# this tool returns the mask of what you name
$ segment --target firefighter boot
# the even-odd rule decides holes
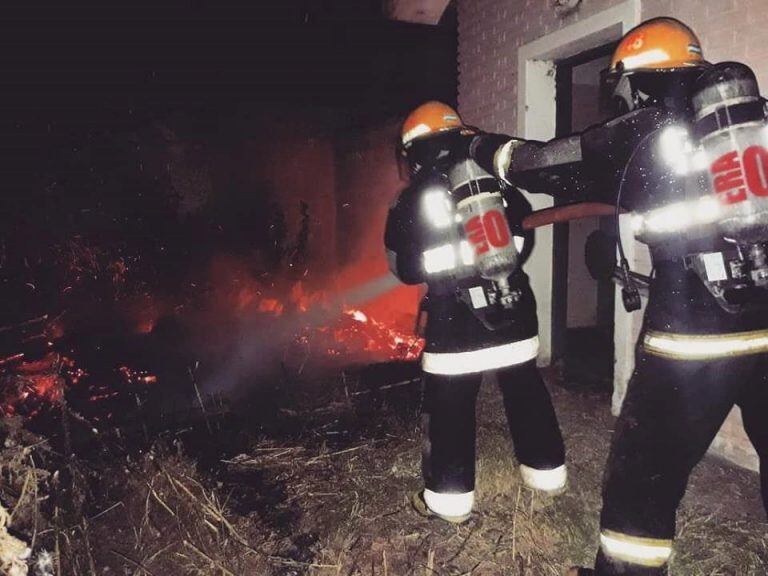
[[[578,567],[574,566],[568,571],[567,576],[668,576],[667,566],[646,566],[635,563],[630,563],[608,558],[601,548],[598,552],[594,570],[589,568]]]
[[[412,508],[420,515],[427,518],[438,518],[454,524],[462,524],[469,520],[471,514],[469,512],[457,515],[440,514],[432,510],[428,505],[424,496],[424,490],[421,490],[413,494],[411,501]]]

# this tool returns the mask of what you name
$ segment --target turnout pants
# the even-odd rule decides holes
[[[764,506],[768,500],[768,332],[751,332],[713,336],[684,336],[645,331],[641,338],[635,369],[613,438],[603,488],[603,508],[601,518],[601,544],[596,565],[596,576],[654,576],[666,574],[674,537],[676,511],[685,491],[690,472],[703,456],[732,407],[740,405],[746,431],[761,460],[761,484]]]
[[[433,511],[449,515],[467,514],[472,508],[475,480],[476,400],[482,378],[483,371],[468,374],[450,375],[425,373],[425,381],[423,473],[425,485],[425,500]],[[564,448],[561,433],[548,391],[535,364],[535,359],[520,364],[497,369],[496,374],[503,397],[507,420],[524,481],[531,487],[547,491],[557,491],[565,486]]]

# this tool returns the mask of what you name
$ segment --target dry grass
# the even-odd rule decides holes
[[[523,487],[512,455],[498,393],[492,386],[485,386],[479,405],[477,512],[468,524],[457,527],[419,517],[408,508],[407,496],[419,487],[419,438],[415,419],[391,419],[383,435],[319,456],[304,447],[270,444],[226,463],[232,468],[265,470],[285,484],[286,498],[282,504],[298,512],[295,528],[296,535],[314,534],[317,538],[305,550],[304,574],[389,574],[562,575],[570,565],[591,563],[597,542],[601,479],[613,423],[608,411],[607,397],[556,390],[555,397],[569,446],[570,491],[552,501]],[[757,576],[766,573],[768,538],[760,513],[749,509],[759,506],[756,476],[709,460],[696,473],[697,482],[681,511],[679,548],[673,563],[673,573],[689,575],[727,575]],[[704,489],[716,494],[719,485],[707,480],[727,476],[730,485],[739,486],[742,500],[728,509],[712,509],[698,501],[712,501],[712,494],[701,494]]]
[[[266,434],[250,441],[244,452],[223,457],[203,474],[194,458],[158,447],[138,458],[112,462],[97,469],[70,462],[66,483],[59,479],[42,442],[29,436],[4,452],[2,502],[12,511],[13,525],[34,544],[35,554],[48,549],[61,564],[57,574],[82,575],[105,572],[138,576],[211,575],[314,575],[417,576],[456,575],[556,576],[573,563],[590,563],[596,547],[600,503],[599,486],[612,427],[607,397],[556,390],[555,399],[569,447],[570,485],[567,493],[551,501],[523,487],[511,452],[499,394],[492,386],[484,386],[479,405],[477,510],[466,525],[455,526],[417,516],[408,505],[408,496],[420,487],[420,444],[416,395],[406,386],[393,388],[384,395],[370,394],[347,377],[333,388],[322,382],[326,396],[312,404],[293,405],[282,412],[290,431],[303,425],[301,434]],[[762,575],[768,573],[768,535],[760,514],[755,475],[710,460],[699,468],[680,515],[680,535],[672,573],[689,576]],[[717,505],[724,480],[739,496],[725,505]],[[203,438],[226,449],[226,441],[207,434],[203,425]]]

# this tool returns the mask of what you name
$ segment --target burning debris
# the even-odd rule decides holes
[[[312,544],[292,540],[290,523],[279,526],[269,509],[234,497],[220,462],[250,448],[243,439],[263,434],[291,412],[304,413],[292,400],[297,396],[321,396],[333,412],[343,404],[349,411],[355,401],[370,407],[407,389],[409,399],[418,394],[413,373],[424,342],[413,333],[416,291],[397,288],[387,272],[379,231],[367,225],[370,240],[336,242],[332,182],[312,177],[275,185],[266,176],[246,174],[217,181],[232,165],[214,165],[216,150],[160,137],[149,126],[144,134],[106,133],[87,137],[60,162],[71,178],[40,171],[30,196],[15,198],[0,233],[0,350],[0,457],[0,503],[8,517],[0,516],[0,574],[7,556],[35,576],[113,572],[263,574],[304,569]],[[344,446],[329,452],[313,440],[307,445],[307,460],[320,471]],[[405,373],[392,378],[350,376],[395,361]],[[327,163],[320,146],[291,143],[291,164],[301,161],[295,147],[305,147],[308,160]],[[347,434],[341,423],[323,423],[322,437],[339,442]],[[344,388],[312,389],[319,380],[336,378],[345,370]],[[230,390],[249,397],[239,404],[224,396]],[[183,163],[167,147],[184,147]],[[344,245],[350,254],[338,255],[336,245]],[[269,495],[270,506],[282,506]]]
[[[417,361],[423,347],[423,340],[390,324],[380,321],[359,308],[345,307],[339,314],[327,292],[307,290],[302,282],[295,282],[284,301],[254,290],[242,289],[238,292],[233,312],[240,314],[261,331],[268,321],[270,336],[275,338],[269,348],[290,365],[294,356],[301,358],[300,369],[309,364],[328,366],[389,361]],[[94,371],[59,351],[49,351],[39,358],[20,352],[11,354],[0,367],[0,413],[7,415],[20,414],[32,418],[46,407],[62,402],[69,390],[91,402],[115,402],[124,396],[131,396],[159,383],[159,377],[149,366],[138,368],[123,364],[116,358],[112,369]],[[113,410],[105,409],[102,414],[93,414],[94,420],[111,419]],[[255,349],[243,351],[260,357],[258,348],[263,344],[250,340]],[[138,337],[153,335],[151,330]],[[47,342],[48,347],[54,347],[54,342]]]
[[[422,339],[416,336],[402,332],[365,314],[361,309],[348,309],[332,330],[335,341],[352,349],[360,349],[370,354],[373,361],[416,361],[422,352],[424,343]],[[329,353],[339,355],[343,353],[335,349],[329,349]]]
[[[40,408],[41,404],[58,402],[62,399],[64,391],[64,380],[61,374],[63,361],[58,354],[52,353],[39,360],[19,362],[14,369],[8,371],[0,376],[0,384],[2,388],[2,403],[0,403],[0,411],[4,416],[13,415],[19,413],[34,416]]]

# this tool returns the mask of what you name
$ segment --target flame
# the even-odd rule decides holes
[[[307,361],[329,367],[361,363],[417,360],[425,343],[412,332],[419,293],[411,287],[366,292],[368,285],[384,277],[380,261],[362,260],[339,271],[329,271],[325,279],[310,276],[289,280],[266,274],[255,276],[247,261],[230,258],[213,261],[209,275],[190,285],[190,290],[172,299],[164,294],[156,295],[145,292],[118,300],[120,318],[129,320],[124,324],[118,322],[115,327],[127,326],[132,333],[149,335],[163,318],[174,316],[189,330],[205,334],[204,346],[221,335],[221,341],[212,345],[233,346],[231,329],[241,318],[250,323],[253,316],[263,316],[267,327],[280,323],[275,332],[277,347],[267,347],[269,354],[280,354],[287,363],[297,358],[302,370]],[[128,398],[133,402],[136,393],[160,382],[156,374],[124,362],[93,374],[88,367],[81,367],[69,356],[52,352],[43,359],[31,362],[21,354],[0,365],[0,414],[34,415],[60,401],[69,388],[79,390],[70,397],[91,401],[93,406],[88,417],[95,421],[113,418],[125,410],[115,407]],[[54,343],[65,336],[65,324],[59,320],[51,320],[45,334]],[[74,349],[67,353],[77,357],[78,351]],[[162,338],[166,331],[152,336]]]
[[[284,308],[283,304],[274,298],[264,298],[259,302],[257,310],[263,313],[271,313],[278,316],[283,312]]]
[[[238,310],[242,310],[250,306],[256,299],[260,295],[260,291],[250,286],[246,286],[241,288],[238,293],[237,298],[237,302],[236,306]]]
[[[348,353],[355,354],[355,348],[368,354],[372,360],[397,360],[412,361],[418,359],[424,347],[424,340],[413,334],[401,331],[368,315],[360,309],[347,309],[344,316],[332,329],[333,337],[336,343],[346,346]]]
[[[139,296],[128,300],[125,305],[125,311],[135,334],[150,334],[154,329],[158,320],[165,312],[165,306],[156,298],[148,294],[143,294]]]

